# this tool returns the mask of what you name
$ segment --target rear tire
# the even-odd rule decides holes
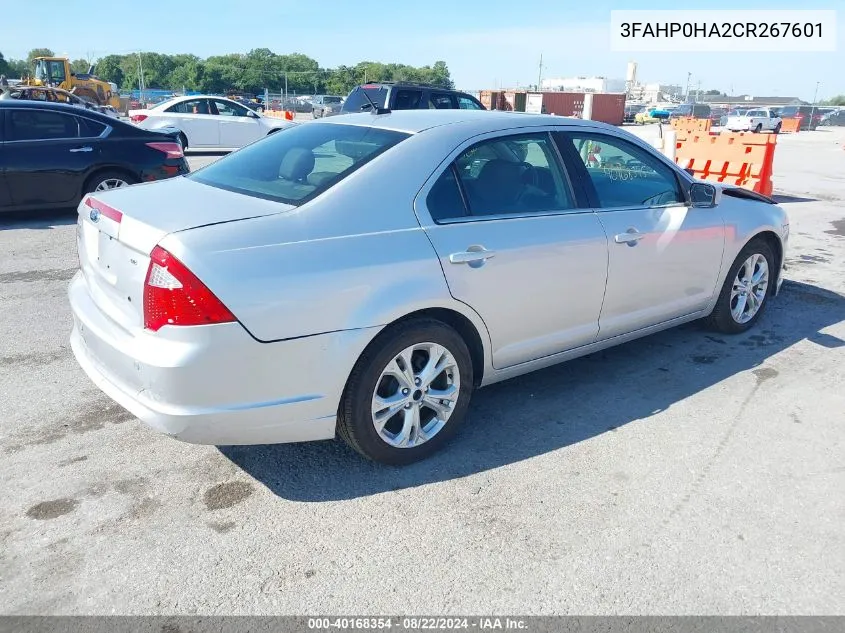
[[[420,318],[398,324],[381,333],[364,351],[350,375],[338,413],[338,434],[348,445],[368,459],[388,465],[405,465],[428,457],[439,449],[454,436],[465,416],[473,390],[473,366],[467,345],[456,331],[440,321],[428,318]],[[434,357],[436,369],[430,373],[424,370]]]
[[[725,280],[713,311],[705,320],[705,325],[711,329],[727,334],[738,334],[752,328],[765,310],[777,274],[774,255],[769,245],[762,239],[754,239],[742,249],[731,267]]]
[[[762,124],[757,124],[757,125],[752,132],[756,134],[761,133],[762,129]]]
[[[100,192],[131,185],[137,183],[138,179],[131,175],[125,172],[114,170],[105,170],[96,173],[89,177],[84,187],[83,193],[91,193]]]
[[[779,134],[781,130],[782,126],[782,123],[778,123],[774,129],[774,134]]]

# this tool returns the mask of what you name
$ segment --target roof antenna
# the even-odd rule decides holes
[[[367,100],[370,104],[365,104],[361,106],[362,111],[363,110],[371,106],[373,115],[389,114],[392,111],[388,108],[382,108],[377,106],[367,93],[365,88],[361,87],[360,89]]]

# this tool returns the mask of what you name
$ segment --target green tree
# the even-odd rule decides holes
[[[845,95],[838,95],[823,102],[823,105],[840,106],[845,106]]]
[[[10,67],[8,63],[3,56],[2,52],[0,52],[0,75],[5,75],[8,77],[10,73]]]
[[[56,55],[51,49],[47,48],[36,48],[29,51],[27,59],[28,65],[31,65],[33,59],[37,57],[52,57]]]
[[[113,82],[122,87],[124,83],[124,73],[121,65],[123,56],[117,55],[109,55],[98,60],[95,69],[97,76],[104,80]]]
[[[87,60],[83,59],[76,59],[71,62],[71,71],[76,74],[80,74],[87,73],[90,65]]]

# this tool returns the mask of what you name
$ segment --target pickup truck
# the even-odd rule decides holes
[[[770,109],[751,109],[741,115],[728,116],[725,127],[732,131],[751,131],[757,133],[767,130],[774,132],[775,134],[779,133],[782,125],[782,119],[776,112]]]

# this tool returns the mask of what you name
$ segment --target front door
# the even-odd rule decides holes
[[[561,149],[586,187],[609,240],[609,270],[606,295],[601,313],[599,339],[605,339],[700,311],[708,304],[715,290],[725,241],[724,222],[718,208],[690,208],[687,203],[674,169],[646,150],[626,140],[610,135],[577,132],[558,135]]]
[[[96,162],[101,150],[99,138],[87,138],[96,131],[89,132],[88,124],[70,113],[30,108],[6,109],[5,131],[6,135],[5,150],[7,154],[6,167],[6,179],[13,204],[18,205],[74,205],[78,202],[84,179],[92,164]]]
[[[220,146],[228,148],[240,148],[257,140],[265,134],[257,117],[250,116],[248,108],[235,103],[219,99],[211,100],[213,111],[216,111],[220,138]]]
[[[578,208],[549,133],[533,132],[527,134],[490,137],[465,149],[416,202],[419,218],[437,253],[452,296],[473,308],[485,322],[491,338],[493,366],[500,369],[594,342],[598,332],[598,321],[607,273],[607,239],[596,214],[589,209]]]

